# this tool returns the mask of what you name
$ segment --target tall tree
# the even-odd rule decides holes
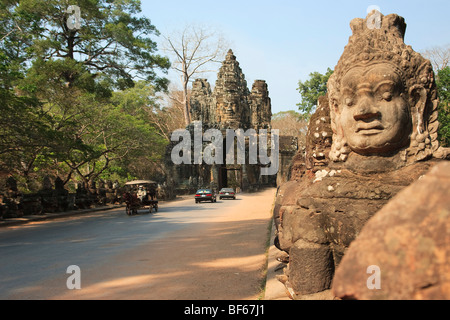
[[[428,59],[429,59],[436,73],[450,65],[450,44],[445,45],[447,46],[436,46],[428,49],[422,52],[422,55]]]
[[[114,92],[112,100],[114,104],[118,106],[122,111],[128,114],[139,118],[152,125],[155,129],[157,134],[168,142],[170,142],[170,138],[173,131],[182,127],[184,123],[183,111],[183,107],[178,104],[176,100],[171,98],[176,95],[181,95],[181,92],[172,88],[160,97],[156,97],[154,87],[143,81],[138,81],[134,87],[122,91]]]
[[[140,77],[162,88],[167,87],[167,79],[158,77],[155,68],[166,72],[170,65],[168,59],[155,53],[157,46],[150,36],[160,34],[148,18],[136,16],[141,11],[139,0],[117,0],[113,1],[103,0],[81,0],[69,2],[78,6],[80,22],[79,27],[68,24],[75,13],[68,12],[69,1],[55,0],[22,0],[20,1],[9,1],[1,7],[1,16],[7,18],[8,24],[3,33],[4,47],[9,47],[11,51],[27,46],[25,52],[31,58],[47,61],[55,58],[77,60],[95,77],[100,76],[104,79],[109,81],[115,86],[121,88],[133,86],[133,78]],[[72,85],[77,76],[69,72],[63,75],[68,85]]]
[[[445,46],[436,46],[421,52],[425,57],[429,59],[435,72],[439,101],[438,111],[439,113],[438,119],[439,123],[438,136],[439,141],[442,146],[446,147],[450,147],[450,64],[450,43]]]
[[[37,134],[28,139],[21,138],[27,143],[30,139],[35,143],[27,145],[26,153],[11,157],[11,153],[1,159],[20,159],[20,164],[15,163],[14,168],[24,171],[23,158],[29,165],[27,171],[35,169],[37,163],[45,165],[53,163],[67,173],[67,180],[75,173],[80,175],[84,180],[92,178],[105,171],[111,163],[146,150],[160,150],[155,130],[150,125],[119,110],[109,102],[113,90],[133,87],[136,79],[143,78],[157,90],[166,89],[168,80],[157,76],[157,69],[165,73],[170,66],[168,59],[156,54],[156,43],[150,37],[159,34],[148,18],[136,16],[140,11],[140,0],[82,0],[70,2],[79,8],[80,25],[70,24],[74,11],[68,11],[69,1],[46,0],[32,0],[10,1],[0,3],[0,18],[4,23],[0,24],[0,57],[6,69],[2,74],[4,79],[3,85],[10,102],[21,103],[23,112],[22,119],[29,119],[30,126],[37,129],[30,131]],[[11,137],[21,137],[19,132]],[[12,117],[21,116],[10,113]]]
[[[309,79],[303,82],[299,80],[297,89],[301,95],[302,101],[297,105],[302,113],[304,118],[307,119],[314,113],[319,96],[325,95],[327,91],[327,82],[333,71],[329,67],[324,75],[318,72],[313,72],[309,74]]]
[[[446,66],[445,68],[440,69],[437,73],[437,78],[436,82],[438,93],[439,101],[439,112],[438,119],[439,123],[438,136],[440,144],[445,147],[450,147],[450,66]]]
[[[176,106],[161,100],[161,96],[156,96],[154,88],[144,81],[138,81],[134,87],[122,91],[114,92],[112,99],[113,104],[122,112],[133,117],[141,120],[146,124],[154,128],[153,132],[156,137],[149,139],[150,144],[139,152],[130,152],[136,157],[126,157],[122,162],[130,172],[139,177],[144,178],[149,178],[160,181],[166,174],[164,168],[164,159],[156,156],[164,154],[165,149],[162,148],[170,142],[171,133],[176,129],[183,127],[184,120],[182,107]],[[165,93],[163,97],[166,99],[169,93]]]
[[[279,134],[281,135],[292,136],[297,137],[300,145],[305,145],[307,129],[308,123],[301,114],[293,110],[287,111],[281,111],[273,115],[272,114],[271,125],[273,129],[279,129]]]
[[[174,32],[170,35],[163,35],[165,40],[164,50],[170,53],[173,58],[172,68],[180,74],[180,78],[183,90],[183,99],[185,123],[187,126],[190,122],[190,106],[188,97],[189,87],[189,83],[194,75],[213,71],[207,68],[213,63],[218,63],[225,55],[227,48],[227,44],[223,37],[218,32],[214,32],[211,28],[191,25],[187,25],[183,30]]]

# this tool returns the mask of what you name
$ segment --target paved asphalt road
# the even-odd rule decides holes
[[[244,202],[247,206],[253,202],[264,206],[266,212],[263,219],[248,218],[252,226],[260,222],[268,223],[270,216],[270,208],[273,201],[274,189],[270,189],[259,196],[242,194],[235,200],[223,200],[216,203],[207,203],[195,204],[193,199],[162,203],[157,214],[148,214],[145,209],[135,216],[127,216],[123,209],[91,213],[48,221],[36,222],[18,226],[0,228],[0,299],[73,299],[75,291],[87,294],[78,298],[86,299],[115,299],[136,298],[131,291],[128,295],[124,293],[110,294],[113,289],[121,287],[108,280],[115,279],[143,282],[151,282],[151,278],[141,279],[140,270],[147,270],[152,263],[152,257],[164,257],[161,252],[152,252],[162,248],[164,244],[179,241],[183,234],[188,238],[206,231],[201,228],[211,228],[213,221],[226,221],[229,215],[236,214],[236,210],[242,211]],[[66,271],[70,265],[79,266],[81,273],[81,286],[92,290],[67,290],[66,280],[72,275]],[[182,259],[184,248],[177,253],[170,252]],[[247,210],[238,214],[244,216],[251,211]],[[151,299],[159,296],[141,296]],[[190,297],[177,296],[182,300]],[[171,298],[169,294],[161,299]],[[131,284],[128,290],[133,290]]]

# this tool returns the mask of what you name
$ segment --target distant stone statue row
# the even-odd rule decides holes
[[[116,181],[90,181],[86,187],[84,183],[78,183],[74,194],[64,188],[64,183],[58,176],[53,183],[48,176],[43,179],[42,189],[35,193],[27,194],[20,192],[17,186],[17,182],[12,176],[7,179],[4,192],[0,194],[0,218],[9,218],[20,217],[26,215],[36,215],[82,209],[111,204],[119,204],[123,203],[122,195],[125,189]],[[157,187],[157,199],[166,199],[171,195],[165,190],[167,189],[165,185]]]

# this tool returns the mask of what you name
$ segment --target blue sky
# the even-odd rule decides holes
[[[367,8],[372,5],[378,6],[384,15],[395,13],[405,18],[407,25],[405,43],[412,46],[415,51],[423,51],[432,47],[450,45],[450,0],[408,0],[385,1],[375,0],[322,1],[312,0],[307,1],[281,0],[231,0],[217,1],[195,0],[173,0],[157,1],[142,0],[142,14],[149,18],[159,31],[167,33],[189,23],[198,23],[211,26],[221,31],[230,43],[232,49],[245,75],[249,88],[255,79],[263,79],[267,81],[272,102],[272,112],[296,110],[301,98],[296,88],[299,80],[307,80],[310,73],[316,71],[324,73],[328,67],[334,68],[351,34],[349,23],[355,17],[366,18]],[[215,73],[207,77],[213,87],[216,77]],[[168,77],[174,81],[179,81],[172,74]]]

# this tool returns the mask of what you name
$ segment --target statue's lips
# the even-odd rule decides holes
[[[377,122],[365,123],[361,123],[357,124],[355,132],[360,134],[367,135],[372,135],[377,134],[383,131],[384,129],[380,122],[376,121]]]

